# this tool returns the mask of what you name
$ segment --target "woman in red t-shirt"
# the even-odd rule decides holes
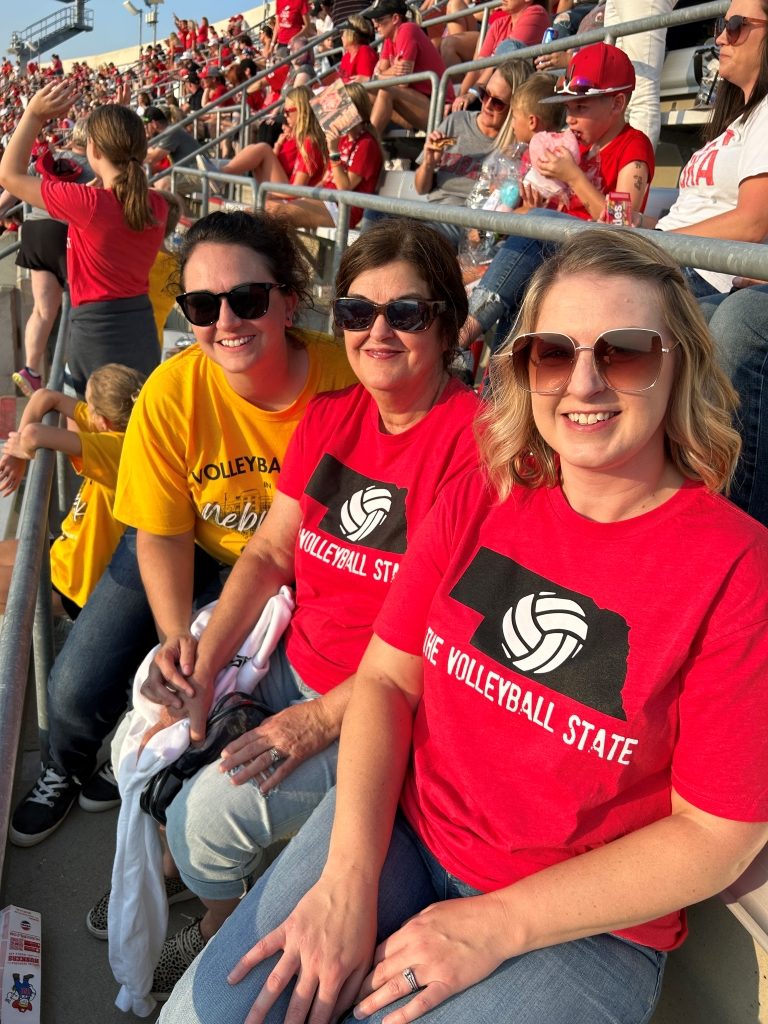
[[[273,147],[262,141],[245,147],[220,169],[223,173],[243,175],[250,172],[258,182],[268,181],[281,184],[315,185],[320,181],[327,162],[328,151],[325,137],[309,102],[310,94],[306,87],[300,86],[287,91],[284,108],[285,122],[282,133]]]
[[[148,148],[143,122],[131,109],[115,104],[98,107],[88,116],[86,152],[89,164],[102,183],[101,189],[70,182],[44,181],[26,174],[30,156],[39,129],[52,118],[62,116],[71,108],[77,92],[73,82],[61,81],[48,85],[33,95],[0,163],[0,183],[14,195],[69,225],[67,267],[72,304],[67,361],[69,380],[80,398],[85,394],[85,383],[94,370],[108,362],[119,362],[147,374],[158,364],[160,349],[151,305],[148,296],[149,272],[161,245],[168,214],[167,202],[160,193],[149,189],[143,166]]]
[[[339,76],[344,82],[357,81],[369,81],[373,75],[378,58],[377,54],[370,44],[374,38],[374,32],[371,23],[364,17],[360,15],[352,15],[348,20],[348,27],[342,31],[342,41],[344,52],[339,65]]]
[[[345,87],[357,110],[360,121],[342,135],[330,130],[326,134],[329,151],[329,161],[323,188],[370,193],[375,191],[383,164],[383,155],[378,134],[370,121],[371,103],[369,94],[360,83],[351,82]],[[336,203],[313,199],[296,199],[292,201],[270,199],[266,205],[267,210],[284,216],[297,226],[310,227],[324,226],[332,227],[337,223],[338,207]],[[350,210],[350,226],[354,227],[362,217],[363,209],[353,206]]]

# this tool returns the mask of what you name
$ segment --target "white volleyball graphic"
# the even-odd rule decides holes
[[[371,534],[385,519],[392,507],[392,495],[387,488],[375,485],[370,485],[353,494],[342,506],[340,514],[340,528],[349,541],[358,543]]]
[[[506,611],[502,624],[505,653],[515,667],[522,672],[541,674],[553,671],[578,654],[587,635],[588,628],[584,611],[576,602],[551,592],[526,595]]]

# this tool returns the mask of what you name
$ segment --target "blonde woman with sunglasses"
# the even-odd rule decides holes
[[[328,158],[328,148],[324,134],[309,102],[310,94],[306,86],[299,86],[287,91],[283,111],[285,119],[282,132],[272,148],[265,141],[248,145],[229,161],[220,166],[222,173],[242,175],[250,173],[258,183],[267,181],[275,183],[303,185],[314,185],[319,183],[325,170]]]
[[[194,965],[161,1018],[162,1024],[346,1022],[456,1024],[524,1021],[528,1024],[648,1024],[658,999],[666,955],[686,938],[685,906],[722,891],[738,878],[768,839],[766,668],[768,664],[768,533],[723,499],[740,444],[729,422],[735,395],[715,362],[711,339],[676,264],[643,237],[597,228],[581,233],[535,273],[523,306],[519,337],[493,361],[494,396],[478,426],[483,468],[446,489],[410,547],[376,622],[344,717],[336,787]]]

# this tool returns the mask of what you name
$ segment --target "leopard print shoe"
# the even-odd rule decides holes
[[[167,1001],[176,985],[195,958],[207,944],[200,930],[200,922],[203,918],[197,918],[165,941],[154,974],[151,996],[159,1002]]]

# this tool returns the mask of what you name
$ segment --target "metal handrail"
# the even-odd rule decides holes
[[[563,242],[582,231],[594,228],[594,223],[571,217],[537,217],[485,211],[466,207],[389,197],[317,187],[286,185],[265,182],[257,187],[260,202],[267,194],[276,192],[302,198],[312,198],[432,222],[447,223],[509,235]],[[646,236],[682,265],[764,280],[768,280],[768,247],[763,244],[734,241],[636,228],[632,229]],[[337,231],[336,245],[339,257],[347,245],[347,239]]]
[[[50,565],[46,562],[48,546],[48,515],[55,461],[54,451],[39,449],[30,467],[24,513],[22,517],[17,552],[0,637],[0,771],[4,780],[0,790],[0,835],[7,835],[11,812],[11,800],[21,731],[30,657],[30,641],[34,644],[36,685],[42,752],[47,748],[46,723],[46,681],[53,659],[53,646],[51,612]],[[50,377],[50,385],[58,390],[62,384],[66,343],[69,327],[69,295],[64,292],[60,322]],[[4,841],[0,846],[0,878],[2,878],[6,847]],[[57,418],[52,411],[43,420],[48,425],[54,425]]]

